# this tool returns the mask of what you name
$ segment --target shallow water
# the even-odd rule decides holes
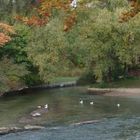
[[[47,129],[43,130],[17,133],[15,134],[11,134],[0,137],[0,140],[34,140],[95,140],[117,140],[115,139],[124,140],[140,140],[140,96],[122,97],[97,96],[91,95],[86,92],[85,88],[77,87],[73,88],[68,88],[49,90],[36,91],[29,95],[25,95],[21,96],[11,97],[0,99],[0,113],[1,111],[0,120],[0,126],[12,126],[16,125],[22,126],[28,124],[45,125]],[[40,117],[32,118],[29,114],[39,105],[44,105],[47,103],[49,106],[48,112],[44,114]],[[85,121],[90,121],[93,120],[100,120],[92,124],[76,125],[70,125],[72,124]],[[83,105],[78,102],[82,99],[84,101]],[[94,105],[90,105],[90,101],[94,101]],[[121,104],[118,109],[117,104]]]

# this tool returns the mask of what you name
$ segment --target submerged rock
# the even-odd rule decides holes
[[[27,125],[23,127],[25,128],[23,129],[28,130],[35,130],[44,129],[46,127],[41,126],[31,125]]]
[[[99,120],[91,120],[89,121],[84,121],[76,123],[73,123],[72,126],[83,125],[87,124],[91,124],[96,123],[101,121]]]

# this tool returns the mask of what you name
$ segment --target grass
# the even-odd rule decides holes
[[[57,77],[53,79],[52,83],[61,83],[68,82],[77,81],[79,77]]]
[[[91,87],[100,88],[140,88],[140,77],[132,77],[134,78],[130,78],[118,80],[114,82],[108,83],[102,83],[98,84],[100,83],[92,84]]]

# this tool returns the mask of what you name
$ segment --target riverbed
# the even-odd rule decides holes
[[[1,111],[0,120],[0,127],[7,126],[16,126],[21,127],[29,124],[32,125],[38,125],[45,126],[45,129],[36,131],[29,131],[7,134],[9,135],[0,136],[0,140],[48,140],[122,140],[126,139],[129,140],[140,140],[140,109],[139,111],[140,103],[140,95],[130,96],[101,96],[93,95],[88,93],[86,87],[72,87],[70,88],[63,88],[57,89],[36,91],[32,91],[31,93],[20,96],[16,96],[6,97],[0,99],[0,113]],[[37,106],[43,106],[48,103],[48,110],[44,113],[37,117],[33,117],[30,115],[32,111],[37,110]],[[79,103],[82,99],[83,104]],[[90,104],[91,101],[94,104]],[[85,123],[90,122],[92,123]]]

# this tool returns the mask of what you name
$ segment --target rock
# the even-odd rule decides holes
[[[5,127],[1,127],[0,130],[0,135],[3,135],[8,133],[9,132],[9,128]]]
[[[16,127],[0,127],[0,135],[4,135],[9,133],[13,133],[17,132],[22,131],[22,128]]]
[[[91,124],[99,122],[101,120],[91,120],[89,121],[85,121],[72,124],[72,126],[83,125],[87,124]]]
[[[40,126],[35,126],[31,125],[28,125],[24,126],[24,129],[27,130],[35,130],[44,129],[46,127]]]
[[[27,125],[25,126],[23,127],[25,128],[13,127],[0,127],[0,135],[6,135],[6,134],[20,132],[30,130],[38,130],[46,128],[42,126],[37,126]]]
[[[64,87],[64,86],[63,82],[61,85],[60,83],[60,87]]]

